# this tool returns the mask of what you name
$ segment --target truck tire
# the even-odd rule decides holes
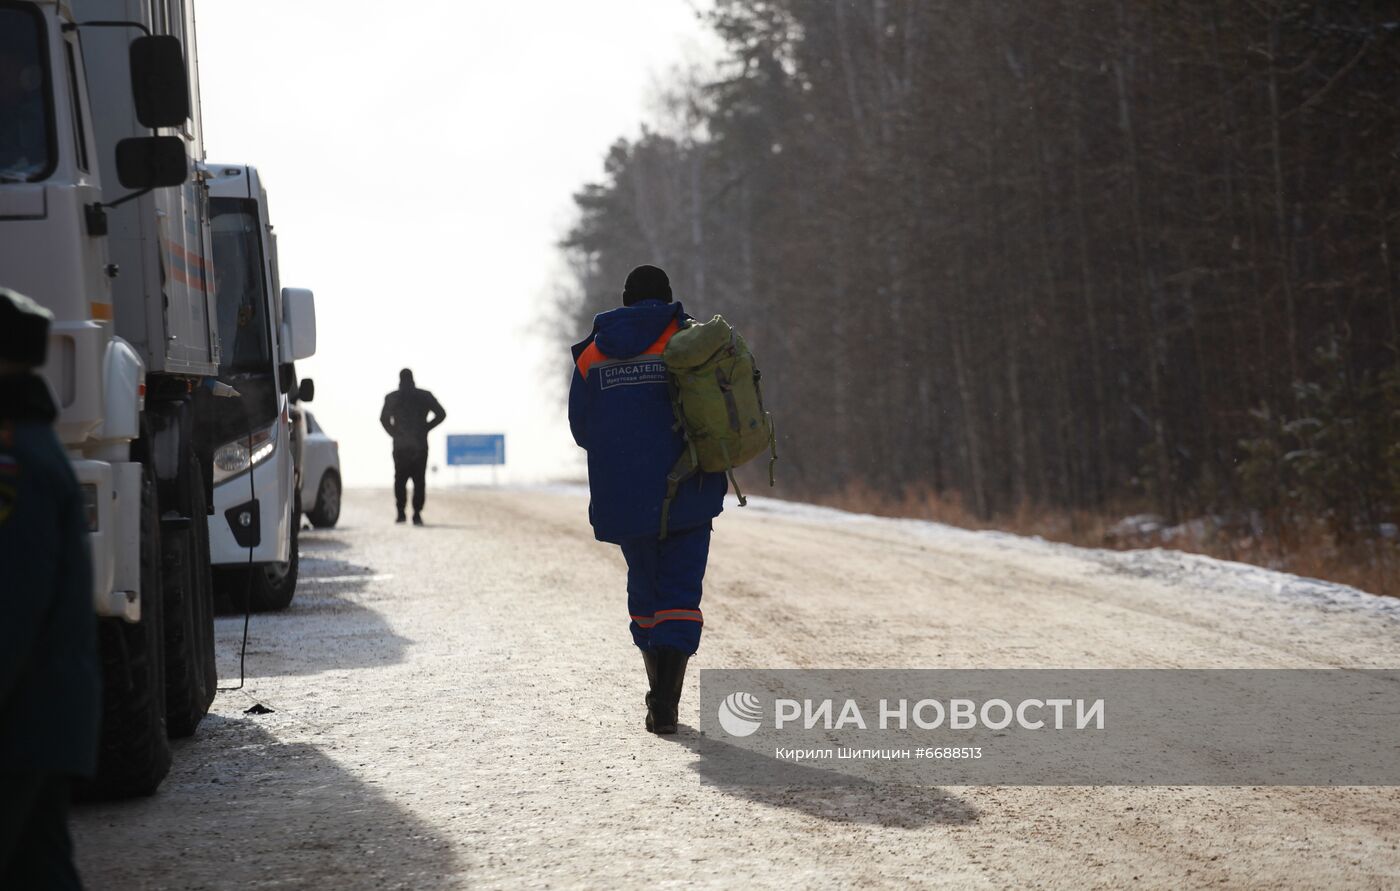
[[[214,611],[217,616],[240,615],[244,613],[248,577],[246,568],[221,566],[213,568]]]
[[[167,736],[162,582],[159,515],[154,476],[148,467],[143,478],[141,499],[141,621],[133,625],[115,617],[99,622],[99,653],[102,669],[103,697],[97,776],[80,790],[85,797],[123,798],[153,794],[168,772],[171,764],[171,747]]]
[[[282,564],[268,564],[245,567],[223,568],[215,575],[217,607],[221,613],[232,613],[281,611],[289,606],[294,596],[299,572],[299,529],[300,503],[294,506],[290,528],[289,562]]]
[[[314,508],[305,515],[315,528],[331,528],[336,525],[340,513],[342,490],[339,474],[334,470],[327,470],[323,475],[318,486]]]
[[[172,737],[187,737],[194,733],[213,700],[215,683],[208,680],[208,665],[213,655],[211,571],[207,548],[208,521],[204,488],[197,457],[191,455],[186,462],[185,477],[176,489],[179,494],[177,503],[170,506],[178,514],[190,518],[186,528],[168,532],[163,542],[165,589],[166,708],[169,732]]]
[[[204,486],[201,467],[194,479],[199,489],[198,497],[204,513],[196,515],[196,542],[198,553],[196,564],[207,568],[203,575],[204,591],[199,601],[202,612],[197,621],[204,639],[201,645],[203,656],[203,671],[206,689],[205,711],[211,706],[218,690],[218,676],[216,660],[216,637],[214,621],[215,611],[213,573],[210,553],[208,491]]]

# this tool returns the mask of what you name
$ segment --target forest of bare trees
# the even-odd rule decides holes
[[[1067,512],[1151,510],[1173,523],[1199,516],[1244,517],[1253,537],[1281,542],[1322,529],[1334,547],[1384,555],[1400,508],[1400,3],[1371,0],[1161,0],[970,2],[959,0],[719,0],[709,18],[728,54],[712,74],[676,83],[666,119],[610,150],[603,179],[577,194],[578,221],[563,244],[576,275],[569,332],[581,337],[594,313],[614,305],[628,268],[647,261],[669,269],[677,295],[695,315],[724,314],[742,328],[764,367],[765,394],[779,422],[782,494],[824,500],[854,488],[896,501],[917,490],[956,500],[984,521],[1030,506]]]

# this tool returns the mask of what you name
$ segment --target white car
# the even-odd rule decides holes
[[[310,411],[303,409],[307,432],[303,447],[303,461],[300,485],[300,498],[304,513],[313,526],[320,528],[334,527],[338,521],[341,503],[342,487],[337,441],[327,436]]]

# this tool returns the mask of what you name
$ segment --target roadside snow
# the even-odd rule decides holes
[[[1303,577],[1247,564],[1164,548],[1121,550],[1087,548],[999,531],[974,531],[926,520],[884,517],[762,496],[749,496],[747,507],[741,509],[732,494],[725,501],[726,511],[750,511],[801,522],[837,526],[863,526],[917,536],[926,541],[1018,552],[1030,557],[1051,557],[1083,561],[1109,571],[1238,598],[1254,598],[1282,605],[1306,606],[1327,613],[1363,613],[1400,623],[1400,598],[1374,595],[1346,585]],[[586,483],[556,483],[524,488],[585,498],[589,495]]]
[[[998,531],[973,531],[925,520],[890,518],[765,497],[749,497],[749,510],[799,521],[827,524],[865,525],[904,532],[952,544],[988,546],[1000,550],[1017,550],[1029,556],[1052,556],[1089,561],[1116,572],[1230,595],[1259,597],[1275,601],[1302,604],[1327,612],[1364,612],[1400,623],[1400,599],[1375,595],[1344,585],[1285,573],[1248,564],[1163,548],[1142,549],[1125,551],[1086,548]],[[738,507],[735,499],[728,500],[725,507]]]

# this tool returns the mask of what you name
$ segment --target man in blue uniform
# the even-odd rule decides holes
[[[47,384],[33,371],[44,362],[51,315],[27,299],[0,287],[0,608],[5,618],[0,624],[0,888],[80,888],[67,827],[71,779],[92,775],[96,767],[100,683],[84,503],[78,483],[51,426],[57,412]]]
[[[642,652],[649,681],[646,729],[657,734],[674,734],[687,661],[698,649],[703,621],[700,604],[713,518],[721,512],[727,483],[723,473],[701,473],[682,484],[670,508],[667,538],[660,539],[661,507],[667,491],[667,475],[686,444],[676,426],[662,353],[671,335],[689,318],[680,303],[674,303],[668,277],[660,268],[643,265],[628,274],[622,296],[623,306],[597,315],[591,334],[571,349],[575,363],[569,398],[569,421],[576,443],[587,451],[591,500],[588,514],[598,540],[619,544],[628,567],[627,588],[632,640]]]

